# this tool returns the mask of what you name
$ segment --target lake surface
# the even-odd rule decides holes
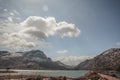
[[[61,76],[72,77],[79,77],[85,74],[86,72],[87,74],[87,70],[13,70],[19,72],[17,73],[10,73],[10,75],[37,75],[50,76],[55,76],[53,77],[57,76]],[[5,74],[7,73],[4,73],[0,74],[1,75],[9,75],[9,73]]]

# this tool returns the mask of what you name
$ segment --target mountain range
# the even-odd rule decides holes
[[[86,60],[82,62],[73,68],[74,67],[69,66],[64,64],[59,61],[52,61],[52,59],[46,56],[45,53],[40,50],[34,50],[22,52],[12,52],[4,51],[0,51],[0,69],[10,68],[15,69],[39,69],[60,70],[66,70],[64,69],[69,70],[73,69],[82,70],[80,69],[89,70],[94,70],[92,69],[101,70],[115,70],[120,71],[120,48],[112,48],[110,49],[109,49],[105,51],[91,59]]]
[[[3,69],[7,68],[18,69],[56,69],[54,70],[58,69],[62,70],[63,69],[70,69],[70,67],[64,64],[59,61],[52,61],[51,58],[48,57],[44,54],[45,53],[39,50],[30,50],[32,51],[20,52],[14,52],[16,53],[5,51],[0,51],[0,68]]]
[[[103,70],[115,70],[120,71],[120,48],[113,48],[109,49],[105,51],[99,55],[94,57],[94,58],[87,60],[84,61],[79,64],[74,68],[77,69],[95,69],[100,70],[98,69]]]

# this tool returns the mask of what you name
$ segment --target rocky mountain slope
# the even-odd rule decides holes
[[[95,57],[92,59],[87,60],[81,63],[74,68],[77,69],[107,69],[120,70],[120,48],[112,48],[110,49],[105,51],[99,55]]]
[[[70,68],[62,63],[57,61],[57,62],[52,61],[51,58],[47,57],[42,51],[38,50],[34,50],[30,51],[22,52],[17,52],[13,53],[12,51],[12,53],[7,51],[0,51],[0,67],[1,69],[4,68],[21,69],[70,69]]]

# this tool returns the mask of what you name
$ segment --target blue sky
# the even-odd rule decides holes
[[[74,24],[76,28],[80,30],[80,34],[76,37],[74,36],[70,37],[70,36],[63,37],[59,37],[59,35],[61,36],[62,34],[47,37],[45,40],[42,40],[43,45],[39,45],[31,47],[28,49],[38,49],[42,50],[49,56],[56,59],[61,59],[69,57],[73,59],[73,57],[81,60],[81,56],[87,58],[84,56],[94,56],[99,54],[105,50],[111,48],[120,48],[120,1],[118,0],[0,0],[0,27],[1,32],[0,35],[2,36],[1,38],[8,33],[7,36],[10,32],[11,36],[15,31],[20,31],[18,30],[12,31],[13,28],[17,29],[16,28],[16,23],[18,28],[19,26],[20,28],[19,24],[24,22],[25,21],[31,16],[35,16],[44,18],[51,17],[55,18],[56,23],[58,23],[64,21],[68,23],[69,24]],[[6,47],[6,44],[0,44],[1,51],[2,50],[13,50],[13,48],[15,48],[14,50],[23,50],[20,45],[17,44],[18,48],[16,49],[14,45],[12,46]],[[35,42],[35,44],[40,43],[39,40],[34,41],[34,37],[31,37],[31,38],[23,40],[24,42],[26,41],[30,41]],[[9,41],[2,39],[0,40],[7,41],[2,43],[8,43]],[[24,48],[24,50],[27,50],[28,48]],[[5,29],[2,28],[5,27]],[[9,44],[7,45],[12,45],[10,44]],[[10,26],[15,26],[13,27]]]

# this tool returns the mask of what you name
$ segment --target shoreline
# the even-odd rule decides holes
[[[6,80],[10,79],[15,80],[90,80],[88,79],[95,80],[99,80],[97,79],[106,80],[120,80],[120,78],[117,78],[106,74],[100,73],[97,71],[93,71],[89,70],[87,73],[82,76],[76,78],[63,76],[59,76],[55,77],[51,76],[35,75],[21,75],[23,74],[19,75],[21,74],[17,75],[9,75],[11,74],[7,75],[0,75],[0,80]],[[7,72],[9,71],[4,71]],[[15,71],[10,71],[13,72]]]

